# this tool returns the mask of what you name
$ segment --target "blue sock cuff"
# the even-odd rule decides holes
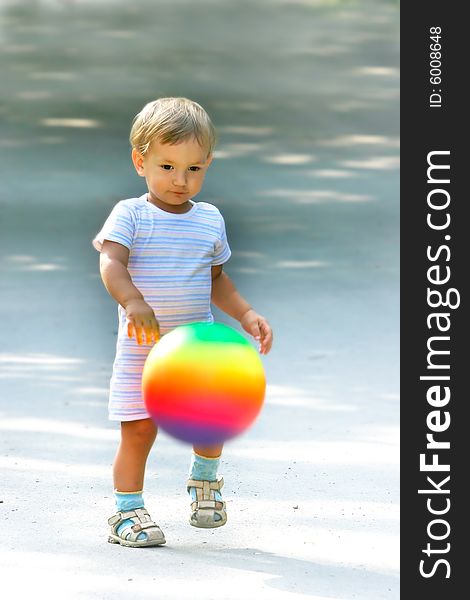
[[[118,492],[116,489],[114,493],[117,511],[124,512],[144,507],[143,492]]]
[[[189,478],[201,481],[205,480],[210,481],[215,481],[217,478],[217,471],[220,461],[220,457],[216,458],[209,458],[201,456],[193,452],[192,454],[189,474]]]

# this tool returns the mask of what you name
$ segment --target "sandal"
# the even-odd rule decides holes
[[[225,508],[226,503],[215,499],[214,491],[220,491],[224,483],[223,477],[219,477],[217,481],[201,481],[190,479],[187,482],[188,493],[190,488],[196,488],[196,500],[191,503],[190,525],[202,528],[214,528],[222,526],[227,522],[227,516]],[[217,514],[219,516],[219,520],[214,519]]]
[[[148,512],[145,508],[137,508],[137,509],[125,512],[119,512],[108,519],[108,523],[111,527],[111,532],[108,538],[108,542],[130,547],[144,547],[162,545],[166,543],[164,535],[160,528],[152,521]],[[117,531],[122,522],[130,518],[135,525],[125,527],[118,535]],[[140,540],[137,539],[143,531],[148,538]]]

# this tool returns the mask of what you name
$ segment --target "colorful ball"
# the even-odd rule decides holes
[[[245,430],[256,418],[262,408],[266,384],[262,362],[255,348],[237,331],[221,323],[194,323],[178,327],[162,337],[149,353],[143,370],[142,387],[147,410],[157,425],[171,435],[181,440],[202,445],[218,444],[236,436]]]

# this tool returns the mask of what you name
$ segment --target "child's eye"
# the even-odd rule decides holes
[[[164,170],[169,171],[173,169],[173,166],[168,164],[164,164],[160,167]],[[200,167],[196,166],[193,166],[189,167],[189,170],[193,172],[196,172],[200,170]]]

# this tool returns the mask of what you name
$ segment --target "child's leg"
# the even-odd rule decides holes
[[[223,448],[223,444],[208,447],[204,446],[194,445],[191,460],[189,478],[200,481],[217,481],[217,470],[219,466],[221,454]],[[195,489],[193,488],[190,493],[193,500],[195,500]],[[220,502],[221,498],[220,492],[216,492],[216,495],[220,496]]]
[[[121,441],[115,459],[113,467],[114,488],[119,491],[124,492],[128,492],[139,491],[143,489],[145,468],[148,455],[157,435],[157,428],[151,419],[142,419],[135,421],[121,422]]]
[[[192,507],[191,524],[200,527],[216,527],[222,525],[226,522],[225,506],[217,482],[217,471],[220,461],[223,445],[211,446],[211,447],[195,445],[193,448],[189,476],[189,481],[197,482],[202,481],[206,482],[203,486],[188,485],[188,489],[192,502]],[[204,504],[193,504],[198,501],[205,504],[203,509],[199,508]],[[209,486],[208,482],[212,482]]]
[[[142,419],[137,421],[121,422],[121,441],[117,451],[113,467],[113,472],[116,506],[118,512],[125,512],[144,507],[144,502],[142,497],[146,462],[151,448],[156,438],[157,428],[151,419]],[[117,530],[118,535],[125,529],[135,523],[128,518],[120,524]],[[141,533],[137,538],[140,542],[147,539],[147,533]]]
[[[198,455],[210,458],[220,458],[223,448],[223,444],[215,446],[204,446],[194,445],[193,448],[194,453],[198,454]]]

